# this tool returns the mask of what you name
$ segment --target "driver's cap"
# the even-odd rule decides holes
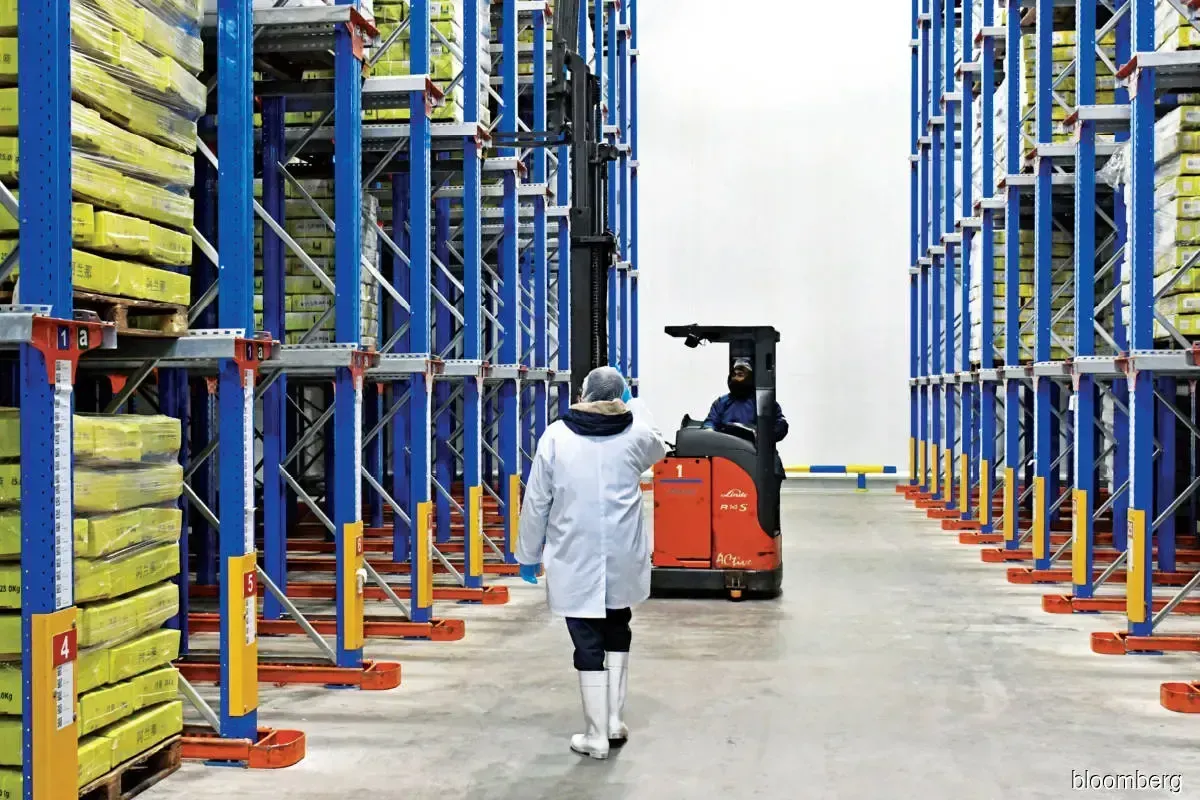
[[[740,367],[752,372],[753,370],[750,360],[743,357],[739,357],[734,360],[732,367],[732,369],[736,369]]]

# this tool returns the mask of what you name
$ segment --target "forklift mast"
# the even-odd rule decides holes
[[[682,326],[667,326],[665,332],[671,337],[684,339],[685,346],[694,348],[705,342],[728,345],[728,366],[730,370],[737,359],[743,358],[752,363],[756,402],[756,465],[759,476],[774,476],[776,467],[777,444],[775,438],[776,416],[776,346],[780,339],[778,331],[770,326],[705,326],[693,324]],[[758,493],[758,515],[761,528],[770,535],[779,531],[779,486],[776,480],[763,480]]]
[[[547,90],[547,115],[549,130],[492,135],[496,146],[525,148],[569,146],[570,156],[570,215],[571,237],[569,278],[571,287],[570,335],[571,398],[578,397],[587,374],[596,367],[608,365],[608,277],[616,258],[616,237],[607,227],[608,165],[620,156],[616,148],[603,139],[602,96],[598,79],[592,75],[578,45],[580,0],[557,0],[552,24],[551,83]]]

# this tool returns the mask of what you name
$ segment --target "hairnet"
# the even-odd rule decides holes
[[[618,400],[622,398],[626,389],[626,381],[614,367],[606,366],[594,369],[586,377],[582,386],[581,397],[582,402],[593,402]]]
[[[752,365],[749,359],[744,357],[739,357],[734,360],[732,367],[732,369],[743,368],[748,371],[753,371]]]

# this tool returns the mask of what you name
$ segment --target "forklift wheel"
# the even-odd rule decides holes
[[[734,602],[740,602],[743,598],[743,591],[739,589],[732,589],[729,593],[729,599]]]

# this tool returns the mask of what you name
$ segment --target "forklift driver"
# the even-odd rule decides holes
[[[742,357],[735,360],[727,380],[729,393],[718,398],[713,403],[702,427],[713,429],[718,426],[739,425],[754,428],[757,423],[757,408],[752,368],[750,361]],[[779,442],[785,439],[789,431],[789,425],[778,403],[775,404],[775,441]]]

